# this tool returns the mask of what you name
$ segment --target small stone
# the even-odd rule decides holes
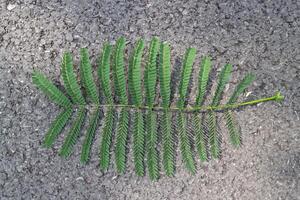
[[[11,11],[12,10],[18,5],[12,4],[8,4],[7,6],[7,10]]]
[[[76,181],[84,181],[84,178],[83,177],[80,177],[76,178]]]
[[[73,41],[73,39],[72,34],[68,33],[66,35],[66,40],[69,41]]]
[[[20,165],[16,166],[17,173],[18,172],[22,172],[23,170],[23,166],[21,165]]]
[[[4,34],[5,33],[5,29],[2,27],[0,27],[0,34]]]
[[[183,192],[185,187],[183,186],[178,186],[180,187],[176,187],[174,190],[174,192],[176,195],[184,193]]]
[[[182,11],[182,15],[187,15],[188,14],[188,10],[186,9]]]

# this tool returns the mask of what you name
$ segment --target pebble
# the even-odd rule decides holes
[[[8,4],[7,6],[7,10],[11,11],[12,10],[18,5],[12,4]]]
[[[71,33],[67,33],[66,36],[66,40],[69,41],[73,41],[73,38]]]
[[[80,177],[76,178],[76,181],[83,181],[85,179],[83,177]]]

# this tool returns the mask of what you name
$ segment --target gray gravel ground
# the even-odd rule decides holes
[[[199,1],[114,1],[76,0],[64,2],[60,0],[36,0],[14,1],[0,0],[0,129],[0,199],[190,199],[248,199],[275,200],[284,199],[293,200],[300,199],[300,119],[300,0],[282,0]],[[245,72],[253,71],[258,78],[250,89],[251,94],[260,97],[271,95],[279,89],[286,98],[282,104],[271,102],[245,109],[238,113],[240,124],[244,134],[244,147],[235,151],[226,140],[223,144],[223,155],[221,160],[198,165],[198,173],[194,176],[189,175],[181,164],[179,156],[177,160],[177,172],[175,178],[167,178],[164,174],[158,182],[151,182],[147,177],[139,178],[134,174],[131,160],[126,175],[118,176],[112,168],[106,173],[99,172],[98,166],[97,145],[94,145],[92,158],[88,166],[82,166],[79,161],[80,145],[76,145],[75,152],[68,161],[61,158],[56,154],[64,139],[60,137],[53,149],[48,150],[41,147],[45,132],[59,111],[58,107],[52,103],[31,84],[31,73],[34,68],[41,70],[57,83],[60,81],[59,65],[62,52],[67,49],[78,55],[78,48],[88,47],[94,59],[98,53],[104,40],[113,41],[123,34],[131,43],[141,36],[147,40],[156,35],[172,44],[172,63],[178,63],[186,47],[193,46],[198,49],[198,64],[200,55],[209,54],[214,58],[215,69],[219,69],[227,60],[234,64],[235,74],[232,80],[233,85]],[[192,89],[191,97],[195,96]],[[99,138],[94,142],[99,143]]]

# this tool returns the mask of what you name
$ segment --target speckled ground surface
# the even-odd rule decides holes
[[[300,48],[300,2],[296,0],[274,1],[253,0],[231,1],[203,1],[202,3],[194,1],[99,1],[90,0],[56,1],[50,0],[46,1],[36,0],[14,1],[0,0],[0,199],[150,199],[186,199],[190,200],[207,199],[292,200],[300,199]],[[60,137],[53,148],[48,150],[41,147],[45,132],[59,111],[58,107],[52,103],[31,84],[31,72],[35,68],[44,72],[59,85],[60,77],[59,65],[62,52],[67,49],[75,53],[78,65],[78,51],[80,47],[88,47],[94,61],[104,40],[113,41],[121,35],[125,35],[131,45],[139,36],[149,41],[154,34],[170,42],[172,49],[172,64],[180,62],[185,49],[191,45],[198,49],[197,64],[201,55],[208,54],[214,58],[214,69],[218,69],[227,61],[234,65],[233,85],[244,73],[252,71],[258,77],[248,91],[258,97],[273,95],[279,89],[286,98],[282,104],[271,102],[244,109],[238,113],[238,120],[243,131],[244,147],[235,151],[228,143],[224,134],[222,159],[203,164],[197,163],[198,171],[195,176],[189,175],[181,164],[180,157],[177,158],[177,170],[174,178],[168,178],[163,173],[159,181],[151,182],[148,177],[139,178],[134,174],[131,160],[126,175],[119,176],[114,172],[113,165],[106,174],[98,170],[97,144],[93,146],[93,153],[90,163],[86,166],[82,166],[79,161],[80,145],[76,145],[74,154],[67,160],[61,159],[57,154],[64,137]],[[94,143],[99,143],[99,136]]]

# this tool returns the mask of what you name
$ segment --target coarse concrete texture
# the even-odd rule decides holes
[[[206,199],[293,200],[300,199],[300,62],[300,1],[289,0],[187,1],[136,1],[56,0],[0,0],[0,164],[0,199],[174,199],[191,200]],[[106,173],[101,172],[98,167],[99,130],[89,164],[84,166],[79,163],[81,138],[69,160],[62,159],[57,154],[66,133],[62,134],[52,149],[46,149],[41,146],[45,133],[50,123],[59,112],[59,107],[50,102],[32,83],[31,76],[33,69],[39,69],[58,85],[61,85],[59,65],[63,50],[69,50],[75,54],[75,64],[78,65],[78,51],[80,47],[88,47],[94,63],[104,41],[115,41],[121,34],[128,39],[128,48],[131,52],[133,43],[139,36],[148,41],[155,35],[169,42],[172,47],[172,65],[180,67],[185,49],[191,45],[199,50],[194,70],[194,79],[197,75],[200,57],[207,54],[213,56],[214,70],[218,70],[227,62],[234,64],[234,74],[230,83],[234,85],[247,72],[253,72],[257,77],[254,83],[248,90],[251,98],[270,96],[278,90],[286,97],[283,103],[270,102],[243,109],[237,113],[239,123],[243,132],[243,148],[233,149],[228,143],[227,132],[223,130],[222,159],[201,164],[197,161],[197,172],[195,176],[190,175],[182,165],[179,154],[176,163],[176,174],[174,178],[165,177],[163,170],[160,180],[152,183],[148,177],[137,177],[134,172],[131,157],[128,162],[128,169],[125,175],[118,175],[113,168],[113,163]],[[190,96],[194,100],[196,87],[192,88]],[[176,75],[171,82],[176,83]]]

